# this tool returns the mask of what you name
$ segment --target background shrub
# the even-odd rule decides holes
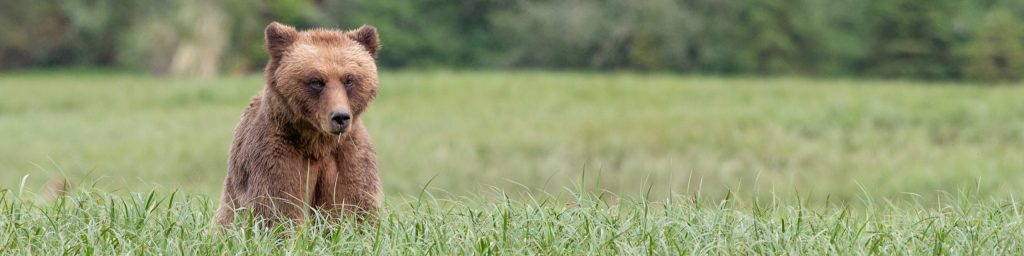
[[[481,0],[444,1],[434,0],[371,1],[367,0],[329,1],[316,0],[122,1],[101,0],[37,1],[16,0],[0,2],[0,69],[66,66],[112,67],[145,70],[160,74],[203,76],[260,71],[265,60],[262,44],[262,28],[272,20],[304,27],[354,28],[362,24],[376,25],[382,34],[385,52],[379,62],[385,67],[412,68],[500,68],[589,69],[594,70],[621,69],[716,74],[870,76],[930,79],[972,79],[984,81],[1015,81],[1021,79],[1021,37],[1019,16],[1024,14],[1024,0],[869,0],[764,0],[718,1],[714,0],[580,1],[521,0],[515,1]]]

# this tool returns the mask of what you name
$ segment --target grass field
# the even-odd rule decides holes
[[[627,200],[611,205],[583,193],[572,205],[545,199],[494,201],[471,197],[449,200],[432,199],[388,200],[388,211],[375,227],[344,220],[338,225],[326,225],[321,221],[272,229],[250,228],[213,232],[208,225],[215,205],[205,198],[193,198],[176,194],[134,193],[124,196],[102,192],[77,192],[66,198],[42,205],[19,199],[16,192],[0,194],[0,253],[8,255],[83,255],[97,254],[236,255],[479,255],[622,255],[626,254],[689,255],[723,254],[734,255],[847,255],[851,254],[916,255],[970,254],[979,255],[1015,255],[1024,250],[1022,205],[1012,202],[971,202],[968,197],[951,197],[938,208],[915,205],[890,206],[872,205],[857,211],[842,206],[809,208],[797,202],[780,204],[769,202],[740,207],[731,201],[695,201],[684,199],[648,202]]]
[[[477,252],[562,254],[568,252],[647,253],[883,253],[930,254],[944,251],[985,254],[1021,251],[1021,207],[1016,201],[1024,192],[1024,87],[892,81],[686,77],[668,75],[508,72],[382,71],[381,93],[363,118],[375,142],[384,181],[388,214],[377,230],[324,233],[322,225],[305,225],[286,238],[250,230],[217,235],[205,232],[223,177],[232,129],[249,98],[262,86],[261,78],[173,79],[116,73],[48,72],[0,74],[0,201],[0,250],[33,254],[80,252],[270,251],[291,252]],[[67,200],[53,202],[36,200],[45,182],[64,176],[79,188]]]

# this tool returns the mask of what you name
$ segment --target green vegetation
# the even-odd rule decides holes
[[[1024,38],[1024,28],[1020,27],[1018,18],[1008,11],[996,11],[988,15],[982,29],[966,49],[969,63],[964,70],[965,75],[979,80],[994,81],[1012,81],[1021,79],[1024,68],[1024,45],[1018,38]]]
[[[870,198],[928,198],[964,187],[978,187],[979,196],[1020,196],[1024,170],[1024,87],[981,87],[894,81],[716,78],[663,75],[518,72],[403,72],[382,71],[381,92],[364,119],[375,142],[387,195],[416,195],[425,185],[458,196],[496,187],[518,198],[524,192],[540,194],[563,190],[585,175],[592,189],[634,198],[650,191],[651,198],[664,198],[672,194],[702,194],[719,198],[729,189],[739,190],[738,197],[773,194],[788,197],[795,195],[855,202],[867,193]],[[6,135],[0,146],[0,188],[14,188],[28,174],[28,190],[37,191],[51,178],[65,176],[73,183],[86,182],[107,190],[186,192],[217,197],[225,171],[227,152],[234,126],[251,96],[262,87],[262,78],[172,79],[125,74],[41,72],[0,76],[0,134]]]
[[[739,206],[738,202],[726,200],[700,201],[679,198],[653,202],[626,201],[606,203],[592,195],[582,194],[568,203],[541,197],[528,200],[485,200],[475,197],[441,200],[425,196],[418,199],[391,200],[376,227],[348,221],[330,225],[320,218],[294,227],[280,226],[273,229],[241,228],[215,232],[209,226],[214,205],[209,199],[157,193],[135,193],[120,195],[85,191],[54,202],[37,203],[20,199],[18,191],[0,191],[0,252],[7,254],[51,255],[78,254],[197,254],[201,255],[242,254],[448,255],[455,254],[517,255],[532,254],[570,255],[583,254],[656,254],[663,255],[740,254],[891,254],[911,255],[934,254],[1014,254],[1024,250],[1021,205],[1014,201],[971,202],[971,197],[949,197],[955,200],[940,202],[940,208],[923,207],[917,204],[872,206],[866,211],[851,210],[840,205],[824,208],[808,208],[797,202],[777,204],[772,201]]]
[[[634,1],[596,0],[461,0],[457,1],[413,0],[380,1],[370,0],[323,1],[301,0],[136,1],[96,0],[36,0],[0,4],[0,60],[0,68],[29,68],[63,66],[114,67],[148,71],[159,74],[214,76],[219,73],[236,74],[259,70],[266,59],[262,44],[264,26],[274,20],[302,27],[354,28],[364,23],[378,26],[384,47],[379,60],[383,66],[410,68],[540,68],[590,70],[639,70],[705,74],[771,74],[825,76],[866,76],[912,78],[932,80],[963,78],[989,82],[1019,81],[1024,57],[1018,48],[1024,44],[1024,22],[1015,17],[1024,17],[1024,0],[753,0],[731,1],[709,0],[656,0]]]
[[[318,219],[292,227],[230,229],[217,234],[209,227],[219,193],[232,129],[249,98],[263,85],[260,77],[230,77],[204,80],[90,72],[38,72],[0,75],[0,195],[0,254],[268,254],[597,254],[947,254],[1011,254],[1024,250],[1020,199],[1024,177],[1024,86],[989,87],[898,81],[721,78],[625,73],[383,71],[381,93],[364,118],[376,144],[386,191],[384,214],[376,227],[347,221],[328,225]],[[52,177],[67,177],[74,185],[71,193],[62,199],[44,199],[42,186]]]

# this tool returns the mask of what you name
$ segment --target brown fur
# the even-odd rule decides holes
[[[231,223],[238,209],[247,209],[270,224],[282,219],[301,221],[306,214],[315,209],[334,215],[348,212],[372,218],[378,207],[382,190],[371,141],[359,118],[376,94],[378,85],[375,57],[379,45],[377,31],[368,25],[349,32],[324,29],[302,31],[274,22],[266,28],[266,46],[270,57],[265,72],[266,85],[251,101],[235,130],[220,208],[215,220],[223,226]],[[330,132],[330,112],[342,108],[352,114],[351,124],[339,136]],[[313,80],[322,82],[321,87],[310,85]]]
[[[54,200],[63,197],[67,194],[67,191],[71,189],[71,184],[66,179],[62,178],[55,178],[50,180],[42,194],[42,198],[45,200]]]

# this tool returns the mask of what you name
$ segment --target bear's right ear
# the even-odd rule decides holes
[[[271,22],[267,27],[265,31],[266,48],[272,59],[280,59],[289,46],[297,39],[298,33],[295,28],[275,22]]]

